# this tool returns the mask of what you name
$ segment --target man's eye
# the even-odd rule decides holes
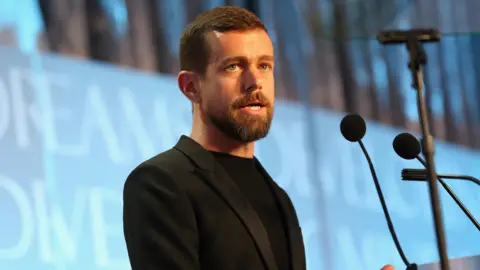
[[[239,66],[236,64],[232,64],[228,66],[227,66],[226,70],[230,70],[230,71],[234,70]]]
[[[260,68],[264,70],[267,70],[271,67],[267,64],[262,64],[261,63]]]

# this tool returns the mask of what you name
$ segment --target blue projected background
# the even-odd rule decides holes
[[[126,176],[140,162],[173,146],[181,135],[190,132],[191,106],[177,89],[174,78],[143,74],[124,69],[57,57],[24,54],[14,49],[0,48],[1,61],[0,66],[0,269],[32,270],[60,269],[79,270],[117,270],[130,269],[122,229],[122,189]],[[276,181],[288,191],[297,209],[305,238],[309,269],[378,269],[389,262],[399,269],[404,268],[388,232],[367,164],[358,145],[347,143],[339,133],[339,123],[343,115],[323,110],[308,111],[299,104],[278,101],[275,118],[270,136],[258,144],[257,155]],[[437,256],[426,183],[401,183],[400,172],[403,167],[419,167],[416,162],[398,159],[391,146],[393,138],[402,131],[369,122],[365,143],[371,154],[402,244],[410,260],[419,264],[437,261]],[[480,254],[480,235],[451,199],[442,191],[442,200],[447,229],[449,254],[451,258]],[[468,174],[480,176],[480,154],[470,150],[438,142],[436,159],[439,172]],[[452,187],[475,216],[480,217],[480,193],[468,183],[451,182]],[[313,123],[309,123],[306,113],[313,113]],[[318,135],[311,137],[312,127]]]

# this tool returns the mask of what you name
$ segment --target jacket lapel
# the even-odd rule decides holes
[[[186,155],[198,166],[195,172],[217,192],[233,210],[247,229],[253,239],[262,258],[269,270],[277,270],[278,268],[275,261],[266,230],[256,213],[251,206],[246,198],[238,188],[233,180],[223,168],[216,163],[214,156],[193,140],[183,135],[175,147]]]
[[[292,203],[288,196],[274,181],[258,160],[256,160],[258,165],[264,175],[269,179],[269,183],[278,203],[279,203],[280,209],[284,219],[284,223],[286,227],[289,243],[289,249],[291,256],[291,265],[293,270],[306,270],[306,261],[304,244],[301,230],[296,212]]]

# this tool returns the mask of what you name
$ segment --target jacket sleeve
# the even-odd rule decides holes
[[[140,165],[130,174],[125,183],[123,197],[123,219],[125,240],[132,270],[156,270],[160,269],[179,270],[193,270],[200,269],[198,257],[198,235],[195,217],[191,204],[186,194],[181,192],[174,178],[159,167],[154,165]]]

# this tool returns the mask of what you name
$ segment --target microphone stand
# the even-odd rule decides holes
[[[426,159],[428,176],[428,180],[431,206],[433,213],[438,252],[439,253],[441,270],[450,270],[447,253],[443,219],[442,214],[438,189],[436,171],[434,159],[434,144],[433,139],[430,133],[427,115],[427,108],[423,91],[423,74],[421,66],[427,64],[427,56],[423,46],[422,42],[434,42],[439,40],[439,36],[437,30],[426,30],[397,31],[389,31],[380,33],[378,39],[383,44],[394,44],[405,43],[409,54],[409,61],[408,66],[411,72],[412,78],[412,87],[416,90],[417,96],[417,103],[420,122],[422,129],[422,150]]]

